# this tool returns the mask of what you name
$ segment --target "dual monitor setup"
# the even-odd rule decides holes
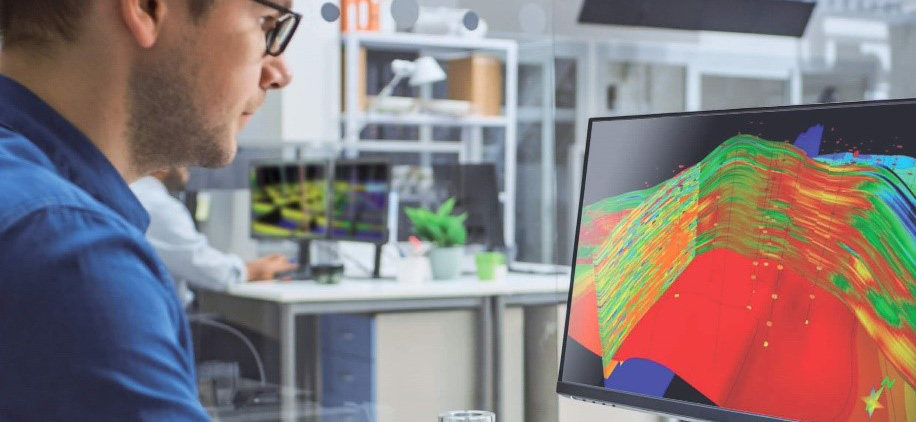
[[[288,275],[295,279],[311,279],[310,242],[316,240],[350,241],[375,244],[373,276],[379,278],[382,246],[388,242],[408,240],[410,225],[403,215],[402,206],[429,206],[448,197],[457,198],[457,209],[468,212],[466,223],[470,242],[493,246],[503,246],[502,215],[498,201],[495,170],[492,164],[445,164],[432,166],[434,190],[421,198],[406,198],[402,201],[394,188],[405,183],[393,179],[393,168],[387,160],[362,159],[358,160],[323,160],[253,161],[249,168],[251,237],[262,239],[280,238],[298,241],[300,271]],[[435,198],[433,192],[439,192],[442,198]]]
[[[574,398],[693,420],[748,422],[769,421],[916,421],[916,181],[915,100],[887,101],[590,119],[558,392]]]

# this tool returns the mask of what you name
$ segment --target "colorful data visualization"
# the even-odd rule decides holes
[[[319,164],[283,164],[279,165],[262,165],[251,169],[251,231],[253,236],[274,236],[294,238],[310,238],[326,236],[328,232],[327,209],[327,189],[326,166]]]
[[[601,383],[604,388],[795,420],[812,421],[916,421],[916,161],[905,131],[893,136],[867,137],[867,130],[843,131],[844,125],[811,120],[793,135],[771,129],[780,122],[775,114],[739,123],[728,137],[701,130],[664,132],[685,142],[702,135],[709,146],[701,158],[667,167],[642,156],[632,164],[649,168],[664,178],[626,186],[626,191],[587,194],[581,211],[564,373],[594,373],[595,377],[564,375],[564,381]],[[584,190],[601,192],[616,177],[593,174],[593,166],[606,164],[594,154],[612,154],[592,138]],[[658,154],[677,155],[681,150],[657,149]],[[625,148],[615,145],[614,152],[626,156]],[[592,355],[596,366],[585,365]]]
[[[382,243],[388,239],[388,221],[389,167],[388,163],[368,162],[356,162],[336,166],[335,171],[332,214],[332,237],[343,239]]]

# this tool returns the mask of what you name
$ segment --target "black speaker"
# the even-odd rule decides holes
[[[579,23],[605,24],[695,30],[703,30],[802,37],[816,3],[812,0],[604,0],[584,0],[579,17]]]

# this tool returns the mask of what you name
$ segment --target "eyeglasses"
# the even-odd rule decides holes
[[[291,10],[285,7],[267,0],[252,0],[258,3],[276,10],[282,13],[276,20],[273,27],[266,30],[266,53],[272,56],[278,56],[282,54],[288,45],[300,22],[302,15]]]

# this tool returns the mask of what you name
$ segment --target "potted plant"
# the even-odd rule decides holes
[[[416,234],[422,239],[433,243],[433,248],[428,252],[432,269],[433,278],[439,280],[447,280],[456,278],[460,273],[464,256],[464,245],[467,239],[467,231],[464,224],[468,214],[453,215],[452,212],[456,202],[455,198],[449,198],[440,206],[436,212],[425,208],[406,207],[405,212],[411,221]]]

